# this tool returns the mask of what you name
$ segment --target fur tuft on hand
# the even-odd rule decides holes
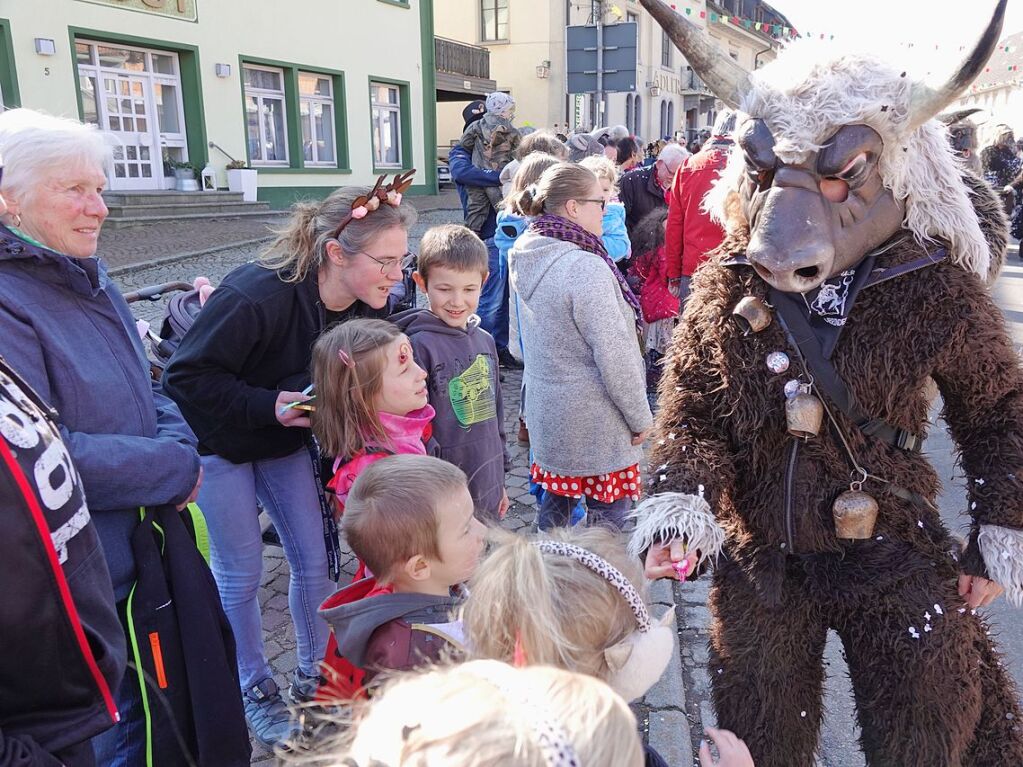
[[[1007,600],[1017,607],[1023,607],[1023,531],[994,525],[981,525],[978,540],[980,549],[989,578],[1004,588]]]
[[[650,496],[639,504],[630,516],[637,521],[629,542],[629,553],[640,558],[653,544],[668,543],[674,540],[683,540],[689,550],[698,550],[701,554],[696,566],[717,557],[721,550],[725,537],[724,532],[715,520],[708,503],[702,496],[671,492]]]

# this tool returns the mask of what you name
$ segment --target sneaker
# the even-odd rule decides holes
[[[523,363],[516,359],[506,346],[498,351],[498,359],[500,367],[512,370],[523,370]]]
[[[306,704],[313,701],[320,686],[326,681],[322,676],[318,675],[311,676],[306,674],[300,669],[296,667],[288,692],[288,697],[291,702],[296,705]]]
[[[279,688],[272,678],[267,678],[243,693],[244,709],[249,728],[256,739],[266,747],[272,749],[279,744],[283,744],[299,735],[301,730],[297,721],[292,718],[287,706],[281,697]]]

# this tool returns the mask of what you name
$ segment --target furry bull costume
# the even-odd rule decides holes
[[[711,510],[727,536],[713,576],[710,670],[718,722],[747,741],[758,767],[811,767],[822,717],[823,651],[829,627],[843,642],[854,690],[863,750],[870,765],[890,767],[1023,765],[1023,721],[1016,691],[987,635],[986,623],[964,604],[956,585],[961,573],[997,582],[1017,606],[1023,596],[1023,374],[986,283],[999,268],[1007,242],[1005,218],[989,187],[957,162],[937,116],[982,69],[999,36],[1005,0],[979,43],[949,82],[930,87],[870,56],[792,49],[751,75],[715,50],[701,31],[657,0],[641,0],[717,95],[741,113],[730,163],[706,202],[729,232],[723,247],[698,272],[662,379],[653,476],[655,495],[640,508],[633,544],[636,551],[686,537]],[[935,384],[968,481],[972,535],[962,551],[943,525],[934,503],[941,483],[921,451]]]

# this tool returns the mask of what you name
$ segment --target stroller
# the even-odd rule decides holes
[[[187,331],[191,327],[205,300],[201,293],[203,287],[209,285],[209,281],[204,278],[198,278],[194,283],[179,281],[145,287],[125,294],[125,300],[130,304],[145,300],[152,301],[160,301],[167,293],[174,293],[170,298],[158,333],[153,331],[152,327],[145,323],[144,339],[148,340],[150,349],[150,369],[153,380],[159,381],[164,369]]]

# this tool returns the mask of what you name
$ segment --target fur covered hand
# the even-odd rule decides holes
[[[702,496],[677,493],[663,493],[649,497],[639,504],[631,515],[636,521],[636,527],[631,536],[629,543],[629,554],[642,558],[645,552],[653,546],[669,547],[673,542],[683,542],[691,557],[695,553],[691,572],[695,572],[702,565],[718,556],[724,542],[724,532],[715,520],[708,503]]]
[[[981,525],[978,538],[979,546],[989,578],[1005,589],[1006,599],[1016,607],[1023,607],[1023,530],[1014,529],[995,525]]]

